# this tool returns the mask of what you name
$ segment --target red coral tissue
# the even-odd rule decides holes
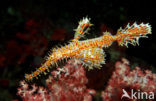
[[[129,61],[125,59],[122,59],[122,62],[118,61],[115,66],[116,67],[115,71],[114,71],[112,76],[108,83],[108,85],[104,91],[103,90],[102,95],[103,101],[136,101],[140,101],[141,97],[141,92],[148,92],[146,93],[154,92],[156,95],[156,74],[155,74],[148,70],[143,71],[138,67],[131,71],[129,65]],[[138,92],[134,94],[137,96],[132,99],[133,98],[128,99],[126,98],[120,99],[122,98],[123,90],[124,89],[129,94],[130,94],[132,89]],[[152,100],[146,99],[146,101],[150,101]],[[136,98],[138,97],[139,97],[140,98]]]
[[[46,80],[46,83],[48,87],[47,89],[42,87],[38,87],[34,85],[32,85],[32,89],[29,88],[27,83],[24,81],[20,82],[21,86],[22,87],[18,88],[18,95],[20,95],[23,99],[25,101],[92,101],[92,95],[96,94],[95,90],[89,89],[86,86],[86,85],[88,81],[84,68],[84,67],[81,66],[80,61],[76,60],[69,60],[66,65],[62,68],[57,68],[57,70],[52,72],[52,76],[48,76],[50,77]]]

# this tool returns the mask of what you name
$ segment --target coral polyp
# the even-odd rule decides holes
[[[49,71],[49,68],[55,66],[53,65],[57,65],[57,62],[63,59],[72,58],[78,59],[89,69],[93,69],[94,67],[98,68],[101,67],[101,64],[105,64],[105,56],[106,56],[103,50],[103,48],[110,47],[113,42],[117,41],[120,46],[128,46],[129,43],[135,46],[137,44],[139,44],[139,42],[138,42],[141,37],[147,37],[147,34],[151,34],[151,26],[148,24],[144,24],[142,23],[138,25],[139,24],[134,23],[134,24],[130,26],[129,24],[123,29],[121,28],[118,30],[116,35],[111,35],[111,33],[109,32],[103,32],[103,35],[99,37],[91,39],[84,40],[80,41],[79,39],[83,37],[89,30],[92,25],[89,18],[83,18],[79,23],[78,27],[75,30],[75,34],[74,38],[69,44],[56,49],[52,49],[52,50],[45,63],[35,71],[30,74],[26,74],[25,76],[26,80],[31,80],[35,77],[37,78],[41,73],[45,73],[46,75],[46,71]]]

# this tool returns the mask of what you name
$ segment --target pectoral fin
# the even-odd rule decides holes
[[[105,64],[105,54],[103,50],[104,49],[98,48],[87,48],[89,49],[85,49],[81,51],[79,57],[82,62],[85,66],[89,67],[89,69],[93,69],[93,67],[97,68],[101,67],[101,64]]]

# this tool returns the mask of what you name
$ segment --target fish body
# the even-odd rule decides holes
[[[79,26],[74,30],[76,31],[75,34],[74,39],[66,45],[62,46],[61,47],[52,49],[51,53],[50,54],[47,58],[46,60],[41,67],[40,67],[35,71],[30,74],[25,74],[26,81],[27,80],[32,80],[35,76],[37,79],[39,75],[43,73],[46,74],[46,71],[49,71],[49,68],[55,65],[58,66],[58,61],[62,61],[61,60],[70,58],[79,59],[82,63],[85,66],[89,68],[87,69],[93,69],[94,67],[98,68],[101,67],[101,64],[105,64],[105,54],[103,48],[105,48],[110,47],[113,42],[117,41],[118,45],[128,47],[128,44],[131,44],[135,46],[137,44],[139,44],[139,38],[143,37],[147,37],[147,34],[151,34],[151,26],[148,24],[144,24],[142,23],[138,25],[139,24],[134,23],[134,24],[130,26],[129,24],[123,29],[121,28],[118,30],[116,35],[113,35],[109,32],[104,32],[102,36],[96,38],[84,40],[80,41],[79,39],[84,36],[85,33],[87,33],[92,25],[90,22],[90,19],[86,18],[84,18],[79,22]]]

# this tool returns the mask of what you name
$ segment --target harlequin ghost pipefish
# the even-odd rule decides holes
[[[50,54],[45,61],[42,66],[41,66],[35,71],[30,74],[25,74],[26,81],[27,80],[31,80],[36,77],[37,79],[42,73],[46,74],[46,71],[50,71],[48,70],[55,65],[57,65],[58,61],[62,60],[63,59],[72,58],[79,59],[82,63],[84,65],[90,69],[97,68],[101,67],[101,64],[105,64],[105,56],[106,56],[103,50],[103,48],[109,47],[112,43],[112,42],[117,41],[118,45],[128,47],[128,45],[129,43],[135,46],[137,43],[139,46],[139,42],[138,42],[141,37],[147,37],[147,34],[151,34],[151,26],[148,24],[141,23],[139,25],[135,23],[133,25],[129,25],[129,24],[123,29],[121,28],[117,30],[117,34],[112,36],[110,32],[103,32],[103,35],[99,37],[91,39],[84,40],[80,41],[79,39],[83,37],[90,29],[90,28],[92,25],[89,18],[84,18],[81,20],[80,21],[78,26],[75,30],[75,34],[74,38],[68,45],[62,46],[59,48],[52,49],[52,50]]]

